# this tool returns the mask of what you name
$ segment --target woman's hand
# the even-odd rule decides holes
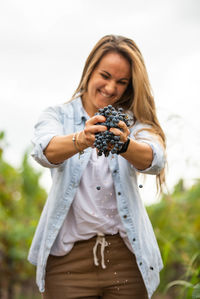
[[[98,124],[96,123],[101,123],[105,121],[107,119],[103,116],[99,115],[95,115],[88,120],[86,122],[84,130],[79,133],[77,137],[77,143],[80,149],[83,150],[88,147],[93,147],[93,146],[95,139],[95,134],[99,132],[102,132],[107,130],[107,127],[103,125]]]
[[[143,142],[139,142],[133,139],[130,139],[130,142],[128,148],[126,152],[121,154],[125,159],[126,159],[139,170],[143,170],[147,168],[151,165],[153,159],[153,155],[152,148],[147,144]],[[129,129],[123,121],[120,121],[118,125],[120,129],[115,128],[111,128],[110,131],[114,133],[116,135],[120,136],[120,140],[123,142],[126,142],[128,137],[130,133]]]
[[[123,121],[120,121],[118,124],[118,125],[120,129],[116,128],[111,128],[110,131],[111,132],[115,135],[118,136],[120,136],[120,141],[124,143],[127,141],[127,137],[129,136],[130,132],[130,131],[127,126]]]

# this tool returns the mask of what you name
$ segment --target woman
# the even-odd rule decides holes
[[[138,191],[137,176],[138,172],[156,175],[160,186],[164,183],[165,147],[165,137],[156,116],[155,106],[146,70],[141,53],[135,43],[130,39],[120,36],[106,35],[95,46],[87,59],[79,85],[71,101],[60,106],[48,108],[44,111],[35,127],[33,157],[42,165],[51,169],[53,183],[36,231],[29,254],[29,261],[37,266],[37,283],[44,299],[55,298],[59,299],[78,298],[124,298],[150,298],[155,290],[159,283],[159,272],[163,266],[159,250],[152,227]],[[120,121],[117,128],[109,129],[115,135],[120,136],[120,140],[123,144],[123,150],[115,154],[98,157],[96,148],[94,148],[95,134],[106,131],[107,127],[98,123],[105,122],[105,117],[97,114],[98,109],[111,105],[117,108],[121,107],[128,113],[133,115],[134,123],[129,129],[124,121]]]

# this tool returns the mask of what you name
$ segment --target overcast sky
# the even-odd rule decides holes
[[[200,177],[200,119],[199,115],[200,105],[199,93],[200,79],[200,0],[126,0],[122,1],[116,0],[59,0],[55,1],[39,0],[32,1],[26,0],[0,0],[0,129],[5,131],[9,145],[4,156],[13,166],[19,166],[24,152],[30,145],[34,125],[41,111],[48,106],[62,103],[69,99],[77,86],[86,59],[94,44],[104,35],[113,33],[126,36],[133,39],[139,47],[144,57],[155,98],[159,119],[167,136],[168,152],[168,170],[167,181],[170,189],[181,176],[190,184]],[[151,184],[151,178],[143,189],[142,194],[146,203],[154,201],[155,195],[148,196]],[[45,171],[41,182],[48,190],[50,185],[49,173]],[[34,167],[41,169],[33,162]]]

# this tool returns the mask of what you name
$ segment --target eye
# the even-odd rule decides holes
[[[118,83],[121,85],[127,85],[128,82],[124,81],[119,81]]]
[[[101,76],[105,79],[109,79],[109,76],[107,74],[101,73]]]

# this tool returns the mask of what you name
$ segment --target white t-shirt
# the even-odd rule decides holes
[[[113,235],[119,232],[128,248],[132,251],[131,247],[124,228],[118,213],[117,204],[114,187],[112,176],[106,156],[97,156],[96,149],[92,149],[91,157],[81,179],[80,184],[68,214],[57,237],[51,250],[51,255],[61,256],[67,254],[72,248],[76,241],[86,240],[91,238],[99,233],[109,234]]]

